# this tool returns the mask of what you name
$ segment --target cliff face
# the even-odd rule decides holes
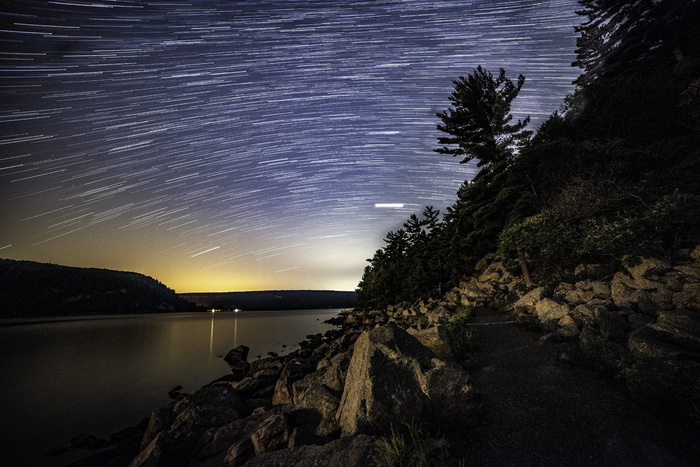
[[[197,311],[196,305],[181,298],[173,291],[154,279],[142,274],[101,269],[71,267],[27,261],[19,261],[0,259],[0,318],[34,317],[77,314],[112,314],[146,312]]]

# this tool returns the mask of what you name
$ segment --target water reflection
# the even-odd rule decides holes
[[[339,309],[301,312],[259,312],[170,314],[80,318],[30,324],[0,326],[0,373],[4,382],[0,387],[0,465],[5,465],[2,451],[18,453],[45,452],[83,432],[105,437],[118,429],[134,424],[153,409],[169,402],[167,392],[178,384],[191,393],[202,385],[231,371],[221,357],[240,344],[249,346],[251,358],[273,351],[281,354],[295,349],[307,334],[322,332],[332,327],[322,322],[338,313]]]

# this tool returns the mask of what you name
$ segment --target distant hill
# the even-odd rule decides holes
[[[103,269],[70,267],[36,262],[0,259],[0,318],[37,317],[42,316],[152,312],[198,311],[198,306],[178,296],[175,292],[153,278],[141,274]]]
[[[279,291],[230,292],[222,293],[192,293],[180,294],[180,297],[205,307],[210,308],[230,309],[237,308],[245,310],[288,310],[342,308],[354,308],[358,304],[356,292],[305,290]]]

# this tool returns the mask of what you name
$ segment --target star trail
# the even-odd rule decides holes
[[[453,80],[481,65],[492,72],[503,66],[510,78],[523,74],[527,81],[513,109],[516,118],[532,115],[531,130],[559,107],[564,96],[573,90],[576,12],[576,0],[376,0],[141,1],[25,0],[0,3],[0,256],[68,265],[128,270],[151,275],[179,292],[284,289],[355,289],[366,263],[387,233],[429,204],[441,210],[454,202],[458,187],[476,173],[475,167],[433,152],[438,137],[436,112],[447,109]]]

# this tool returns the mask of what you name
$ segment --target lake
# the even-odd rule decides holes
[[[172,401],[166,393],[179,385],[187,394],[231,371],[222,357],[231,349],[242,344],[250,347],[249,362],[272,351],[282,355],[299,348],[298,344],[309,334],[323,333],[335,326],[323,323],[342,310],[305,310],[301,311],[269,311],[230,313],[187,313],[120,315],[17,320],[0,320],[0,439],[0,465],[20,465],[19,459],[30,465],[31,458],[68,444],[71,438],[81,433],[88,433],[107,438],[113,432],[135,424],[154,409]]]

